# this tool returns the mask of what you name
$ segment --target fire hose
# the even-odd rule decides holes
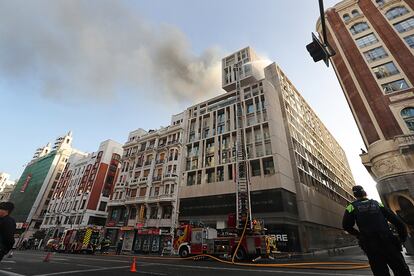
[[[206,254],[202,254],[179,259],[184,260],[195,260],[203,258],[209,258],[213,260],[217,261],[221,263],[235,265],[239,266],[256,267],[279,268],[304,269],[332,270],[348,270],[365,269],[370,267],[368,263],[350,262],[303,262],[281,263],[273,263],[261,264],[257,263],[237,262],[235,261],[236,255],[240,247],[242,241],[245,236],[248,223],[248,218],[247,218],[244,226],[242,234],[239,240],[236,248],[232,256],[231,261],[224,260],[214,256]],[[176,260],[179,258],[173,257],[160,257],[140,256],[140,258],[145,259],[163,259]]]

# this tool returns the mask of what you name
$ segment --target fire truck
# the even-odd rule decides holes
[[[69,229],[64,231],[61,241],[58,247],[58,252],[82,253],[86,253],[93,254],[96,248],[99,243],[100,234],[100,230],[96,228],[90,227],[79,229]]]
[[[271,257],[271,253],[276,251],[276,236],[264,235],[264,229],[260,223],[252,218],[250,196],[250,190],[249,165],[247,161],[247,149],[243,129],[245,113],[243,109],[241,94],[241,85],[240,78],[244,61],[240,61],[233,65],[233,69],[235,77],[237,104],[236,102],[236,143],[233,149],[236,164],[235,168],[236,202],[235,226],[232,230],[226,234],[218,235],[216,229],[201,226],[193,225],[189,223],[182,224],[177,230],[176,237],[174,241],[174,248],[182,258],[191,255],[203,254],[218,255],[229,255],[233,256],[238,260],[242,260],[248,257]]]
[[[235,233],[229,233],[218,235],[217,229],[189,224],[182,224],[177,230],[174,242],[174,248],[182,258],[192,255],[206,254],[216,256],[232,256],[235,254],[235,260],[245,260],[249,258],[267,257],[276,252],[276,237],[273,235],[265,235],[254,231],[242,236]],[[236,252],[235,252],[239,242],[240,245]]]

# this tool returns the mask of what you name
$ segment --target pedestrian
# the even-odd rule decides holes
[[[123,238],[121,237],[118,242],[117,245],[116,251],[116,255],[120,255],[122,250],[123,242]]]
[[[362,186],[354,186],[352,190],[356,200],[347,206],[345,212],[343,219],[343,228],[349,233],[357,237],[361,248],[367,255],[372,272],[376,276],[390,276],[389,267],[393,272],[395,276],[411,276],[410,270],[406,263],[402,254],[402,244],[407,238],[407,231],[403,222],[392,212],[376,201],[371,199],[367,199],[367,195]],[[394,235],[390,229],[387,220],[394,225],[398,233],[398,237]],[[354,228],[355,222],[359,230]]]
[[[10,215],[14,208],[14,204],[10,202],[0,202],[0,262],[6,254],[12,249],[15,242],[14,236],[16,228],[16,224],[14,219]]]

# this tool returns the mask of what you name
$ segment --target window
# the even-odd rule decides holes
[[[352,18],[348,15],[350,14],[344,14],[343,17],[344,21],[346,22],[350,20]]]
[[[353,17],[355,17],[361,14],[359,12],[358,10],[353,10],[351,13]]]
[[[414,28],[414,17],[411,17],[407,19],[402,21],[395,24],[394,25],[394,26],[399,33],[405,32]]]
[[[134,207],[133,206],[130,210],[129,217],[129,219],[136,219],[137,213],[137,209]]]
[[[382,85],[383,90],[386,94],[397,91],[405,89],[409,88],[408,87],[408,85],[404,79],[402,79],[388,83]]]
[[[157,219],[158,212],[158,208],[156,207],[150,207],[150,219]]]
[[[359,48],[363,48],[378,42],[378,39],[376,37],[372,32],[371,34],[369,34],[360,38],[356,39],[356,42]]]
[[[373,70],[377,78],[377,79],[381,79],[387,77],[398,74],[399,72],[393,62],[389,62],[384,64],[383,64],[373,68]]]
[[[206,176],[207,180],[206,178],[207,181],[205,182],[210,183],[216,182],[215,181],[215,174],[214,169],[208,169],[210,170],[206,170]]]
[[[363,53],[368,62],[370,62],[381,59],[388,56],[388,55],[382,46],[373,49]]]
[[[263,166],[264,174],[267,175],[271,175],[275,173],[274,165],[272,156],[271,158],[267,158],[263,159]]]
[[[249,103],[247,106],[247,114],[253,113],[254,111],[254,107],[253,103]]]
[[[404,39],[410,48],[414,48],[414,35],[411,35],[404,38]]]
[[[106,211],[107,203],[108,202],[105,202],[101,201],[99,207],[98,211],[102,211],[105,212]]]
[[[354,35],[362,32],[368,29],[369,29],[369,27],[367,23],[365,22],[359,22],[361,23],[357,23],[353,25],[350,29],[351,33]]]
[[[195,184],[195,172],[190,172],[189,174],[188,172],[187,181],[187,186],[190,186]]]
[[[251,168],[252,176],[259,176],[261,175],[260,166],[260,161],[258,160],[252,160],[251,162],[250,160]]]
[[[385,14],[388,19],[391,20],[401,16],[409,12],[404,6],[397,6],[399,7],[395,7],[387,11],[386,14]]]
[[[163,206],[162,209],[162,218],[165,219],[170,219],[172,214],[172,206]]]
[[[144,197],[146,193],[146,187],[142,187],[144,188],[140,188],[139,192],[139,196],[142,197]]]
[[[406,108],[401,111],[401,115],[410,131],[414,131],[414,109],[413,107],[410,107]]]

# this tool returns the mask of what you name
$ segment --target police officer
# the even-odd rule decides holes
[[[349,233],[357,237],[360,245],[368,257],[372,272],[376,276],[390,276],[389,266],[396,276],[412,276],[401,252],[402,248],[401,243],[405,241],[407,237],[407,231],[405,226],[401,220],[393,213],[375,200],[367,199],[367,195],[362,186],[354,186],[352,190],[354,195],[357,199],[347,206],[343,219],[343,228]],[[387,221],[391,222],[396,228],[398,233],[398,237],[393,235],[390,229]],[[359,230],[354,228],[355,222]]]

